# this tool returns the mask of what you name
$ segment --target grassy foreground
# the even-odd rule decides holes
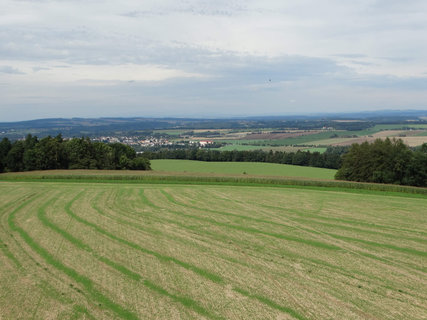
[[[81,180],[81,182],[44,182],[0,181],[0,318],[9,319],[328,319],[422,319],[426,317],[427,220],[426,215],[427,197],[397,197],[386,194],[364,194],[319,190],[269,187],[216,185],[193,185],[92,183]]]
[[[334,176],[337,170],[329,169],[297,166],[291,165],[268,163],[242,162],[209,162],[186,160],[151,160],[152,168],[155,171],[178,172],[216,173],[221,174],[241,174],[245,173],[251,175],[276,176],[299,177],[318,179],[334,179]]]

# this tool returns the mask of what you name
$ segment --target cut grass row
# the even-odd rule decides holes
[[[217,275],[180,260],[173,257],[163,255],[148,249],[143,248],[136,244],[118,237],[108,232],[94,224],[82,219],[72,212],[71,207],[73,202],[77,200],[82,193],[81,193],[65,205],[65,211],[74,219],[79,222],[89,226],[99,233],[106,236],[115,241],[142,252],[142,253],[151,255],[163,262],[172,262],[182,267],[192,271],[205,278],[216,283],[223,283],[224,279]],[[213,319],[219,318],[206,310],[193,300],[186,297],[181,297],[171,294],[148,280],[144,280],[144,284],[155,291],[164,295],[170,297],[188,307],[193,309],[198,313]],[[251,298],[254,298],[278,310],[289,313],[299,319],[306,319],[302,315],[288,307],[281,306],[265,297],[258,295],[250,295],[244,290],[240,288],[234,288],[234,290]],[[72,243],[76,244],[81,249],[88,251],[96,256],[92,249],[81,243],[72,236],[61,230],[54,225],[44,220],[44,223],[59,233]],[[141,280],[141,277],[128,269],[103,257],[97,257],[103,262],[135,280]],[[93,208],[102,215],[105,215],[97,205],[93,205]],[[42,220],[46,218],[39,217]]]
[[[47,264],[67,275],[77,283],[81,284],[93,299],[99,302],[122,318],[125,319],[138,319],[137,315],[125,309],[111,300],[95,288],[94,283],[88,278],[78,273],[72,268],[65,265],[58,260],[47,250],[41,246],[23,229],[16,224],[15,219],[15,215],[23,208],[31,203],[33,199],[30,199],[19,206],[8,216],[8,223],[11,230],[17,232],[29,247],[45,260]]]
[[[46,219],[45,214],[42,208],[38,210],[38,215],[41,221],[47,226],[59,233],[63,236],[68,240],[81,249],[93,253],[93,251],[79,240],[68,234],[63,230],[57,227]],[[138,275],[137,275],[126,268],[115,263],[109,260],[102,257],[98,257],[101,261],[112,267],[135,280],[139,279]],[[289,308],[280,306],[276,303],[268,299],[268,298],[257,295],[248,295],[248,297],[256,298],[260,301],[277,309],[282,311],[293,310]],[[166,291],[160,288],[150,284],[150,282],[144,281],[144,284],[148,285],[149,287],[156,288],[159,293],[165,293]],[[183,300],[177,299],[187,305],[191,302],[191,299],[185,299]],[[244,294],[246,291],[242,289],[236,288],[236,291]],[[201,309],[195,308],[202,314],[206,313],[201,311]],[[299,315],[295,311],[291,311],[293,315]],[[298,316],[297,319],[304,319],[304,316]],[[50,201],[44,206],[50,205],[52,201]],[[171,295],[167,295],[171,297],[176,297]]]
[[[386,261],[388,260],[380,259],[378,260],[382,261]],[[373,256],[372,256],[375,260],[377,258]],[[202,209],[205,210],[207,209]],[[296,240],[296,239],[295,238],[295,240]]]
[[[144,286],[158,293],[181,303],[185,306],[192,309],[198,313],[211,319],[220,319],[222,318],[206,310],[195,301],[189,298],[170,293],[153,282],[147,279],[143,279],[140,275],[132,271],[126,267],[107,258],[99,255],[89,246],[63,229],[56,225],[47,218],[45,210],[55,202],[55,198],[52,198],[37,210],[37,216],[42,224],[60,235],[79,249],[87,252],[103,263],[114,269],[133,280],[142,282]],[[34,250],[43,257],[48,264],[69,276],[78,283],[82,284],[87,291],[99,302],[110,309],[123,319],[136,319],[135,315],[110,300],[95,289],[93,283],[86,277],[79,274],[74,270],[62,264],[57,260],[36,242],[24,231],[14,223],[14,216],[19,209],[13,212],[9,218],[9,224],[12,230],[20,233],[26,243]],[[115,236],[75,215],[71,210],[72,203],[78,199],[83,193],[80,193],[65,205],[65,209],[70,216],[79,222],[88,225],[100,233],[107,236],[116,241],[148,254],[152,255],[164,262],[173,262],[215,282],[223,282],[223,280],[218,276],[179,260],[172,257],[166,257],[150,250],[146,250],[135,244]],[[281,311],[291,312],[298,319],[306,319],[290,308],[281,306],[265,297],[247,294],[245,290],[239,288],[235,288],[236,292],[246,295]]]
[[[54,193],[15,211],[13,201],[3,201],[2,212],[12,212],[13,221],[57,261],[93,283],[93,288],[125,310],[141,315],[128,303],[119,303],[99,280],[77,265],[50,251],[48,242],[57,243],[59,235],[67,244],[67,251],[73,254],[86,251],[88,258],[98,261],[95,268],[112,268],[131,282],[141,283],[141,289],[163,297],[208,318],[235,318],[216,303],[216,297],[231,294],[229,310],[254,311],[258,308],[268,318],[273,318],[272,310],[296,319],[319,318],[362,318],[353,315],[358,312],[379,319],[384,318],[384,310],[392,310],[398,318],[404,305],[408,306],[408,320],[422,315],[421,303],[426,295],[417,279],[422,279],[424,255],[417,252],[424,244],[422,209],[426,198],[418,198],[352,194],[300,189],[266,188],[218,185],[210,186],[110,184],[90,184],[3,182],[0,186],[1,190],[18,190],[27,196],[36,190],[39,199],[42,194]],[[170,279],[180,279],[178,283],[169,286],[154,274],[142,271],[156,260],[165,266],[161,269],[174,271]],[[193,294],[187,285],[194,278],[215,294],[211,297]],[[70,312],[77,316],[85,310],[96,318],[102,315],[102,311],[92,309],[92,305],[78,303]],[[23,239],[18,230],[12,230],[33,252],[34,257],[44,257]],[[82,294],[98,303],[102,303],[83,286]],[[415,243],[414,251],[402,251],[408,241]],[[339,309],[333,308],[329,303],[336,300],[342,304]],[[105,309],[115,313],[117,317],[125,318],[105,304]],[[324,248],[318,244],[331,244],[339,249]],[[362,198],[366,211],[357,211]],[[27,268],[20,256],[11,251],[17,260]],[[134,264],[135,259],[125,260],[129,257],[137,257],[143,264]],[[204,270],[217,278],[203,277]],[[55,200],[64,193],[69,194],[62,200]],[[50,232],[31,231],[41,227]],[[39,305],[38,317],[43,311],[43,304]],[[3,241],[13,248],[7,238],[1,237]],[[368,231],[379,229],[378,235]],[[51,266],[70,278],[64,271]],[[341,229],[340,225],[354,226]],[[10,214],[7,223],[10,229]],[[51,239],[51,233],[58,236]],[[389,235],[394,232],[394,239]]]
[[[262,230],[257,228],[247,227],[226,222],[221,222],[205,217],[201,218],[193,215],[180,213],[183,216],[207,222],[211,224],[249,233],[258,234],[275,238],[299,243],[320,249],[333,250],[345,250],[347,249],[323,241],[321,242],[311,239],[311,236],[320,233],[318,231],[301,227],[298,228],[310,235],[310,238],[295,237],[288,234],[278,233]],[[376,247],[395,250],[423,257],[427,256],[427,252],[407,247],[402,247],[385,243],[380,243],[351,237],[347,237],[332,233],[322,232],[323,236],[328,236],[332,239],[342,240],[346,240],[346,242],[354,242]],[[233,214],[228,212],[223,212],[214,210],[204,209],[204,211],[208,211],[217,214],[228,216],[238,217],[240,222],[247,220],[265,223],[271,226],[279,225],[283,229],[285,228],[290,229],[287,225],[240,215]],[[197,206],[192,206],[187,204],[183,204],[178,202],[170,195],[166,191],[162,190],[162,192],[168,200],[175,205],[198,210]],[[357,253],[379,261],[390,263],[392,261],[372,255],[367,254],[359,250]],[[421,270],[425,270],[425,268],[420,268],[417,266],[412,266],[416,269]]]

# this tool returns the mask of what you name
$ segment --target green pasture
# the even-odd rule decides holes
[[[218,148],[213,148],[210,150],[227,151],[235,151],[233,150],[242,151],[248,151],[259,150],[263,148],[259,146],[249,145],[245,145],[234,143],[233,144],[229,144],[225,146]]]
[[[243,174],[269,176],[277,176],[300,177],[318,179],[333,179],[337,170],[320,168],[296,166],[281,164],[246,162],[209,162],[186,160],[162,160],[151,160],[151,166],[154,171],[177,172],[215,173],[220,174]]]
[[[327,148],[325,147],[316,147],[312,148],[304,149],[304,151],[310,151],[312,153],[317,152],[322,153],[326,152]]]
[[[178,136],[186,132],[191,131],[191,130],[173,129],[169,130],[154,130],[154,133],[161,134],[166,134],[172,136]]]
[[[320,145],[325,146],[332,145],[338,143],[346,142],[351,140],[355,138],[331,138],[329,139],[319,140],[307,142],[308,145]]]
[[[278,146],[272,146],[250,145],[245,145],[237,143],[233,143],[219,148],[213,148],[210,150],[227,151],[235,151],[233,150],[242,151],[247,151],[260,150],[269,152],[270,150],[274,152],[274,151],[289,152],[296,152],[299,150],[305,151],[309,150],[312,152],[315,152],[310,150],[318,150],[317,152],[319,152],[323,153],[327,149],[325,148],[314,148],[298,147],[294,147],[290,145]]]
[[[427,219],[426,215],[427,197],[396,196],[385,193],[355,193],[297,188],[213,185],[131,184],[121,183],[0,181],[0,318],[5,319],[299,319],[424,319],[426,314]]]
[[[375,125],[374,129],[375,128],[379,130],[399,130],[403,129],[404,130],[408,128],[415,129],[427,129],[427,124],[415,124],[409,123],[407,124],[381,124]]]

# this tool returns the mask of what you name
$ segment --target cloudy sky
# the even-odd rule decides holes
[[[56,117],[149,116],[192,116],[197,117],[275,115],[389,109],[427,109],[427,0],[421,0],[256,0],[143,0],[0,0],[0,121],[8,121]]]

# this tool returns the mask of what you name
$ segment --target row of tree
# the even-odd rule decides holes
[[[267,152],[262,150],[244,151],[224,151],[200,149],[195,148],[189,149],[177,149],[175,150],[167,149],[156,152],[144,152],[144,156],[150,159],[180,159],[204,161],[237,162],[262,162],[308,166],[337,169],[341,166],[341,155],[349,148],[341,147],[330,147],[324,153],[305,151],[290,152],[274,151]]]
[[[423,187],[427,187],[427,143],[423,144],[421,147],[414,151],[404,144],[401,139],[388,139],[383,140],[379,139],[372,143],[353,144],[349,150],[343,157],[343,162],[341,167],[336,174],[335,178],[341,180],[395,184],[418,186]]]
[[[266,152],[261,150],[247,151],[223,151],[192,148],[193,149],[164,150],[157,152],[145,152],[143,157],[137,157],[135,150],[126,145],[118,143],[107,144],[99,142],[93,142],[88,138],[75,138],[68,140],[64,140],[61,135],[54,137],[49,136],[39,140],[36,136],[28,135],[25,140],[19,140],[12,143],[6,138],[0,141],[0,172],[9,171],[21,171],[59,169],[115,169],[147,170],[151,169],[149,159],[181,159],[205,161],[252,162],[265,162],[338,169],[335,179],[365,182],[387,183],[427,187],[427,143],[416,150],[412,150],[400,140],[378,139],[373,143],[353,144],[350,148],[344,147],[330,147],[323,153],[306,151],[288,152],[274,151]]]
[[[12,143],[5,137],[0,143],[0,172],[9,171],[24,171],[37,170],[60,169],[113,169],[150,170],[150,163],[148,159],[141,157],[137,157],[136,153],[131,147],[119,143],[107,144],[99,142],[93,142],[88,138],[75,138],[68,140],[64,140],[61,135],[54,137],[49,136],[41,139],[31,135],[28,135],[25,140],[18,140]]]

